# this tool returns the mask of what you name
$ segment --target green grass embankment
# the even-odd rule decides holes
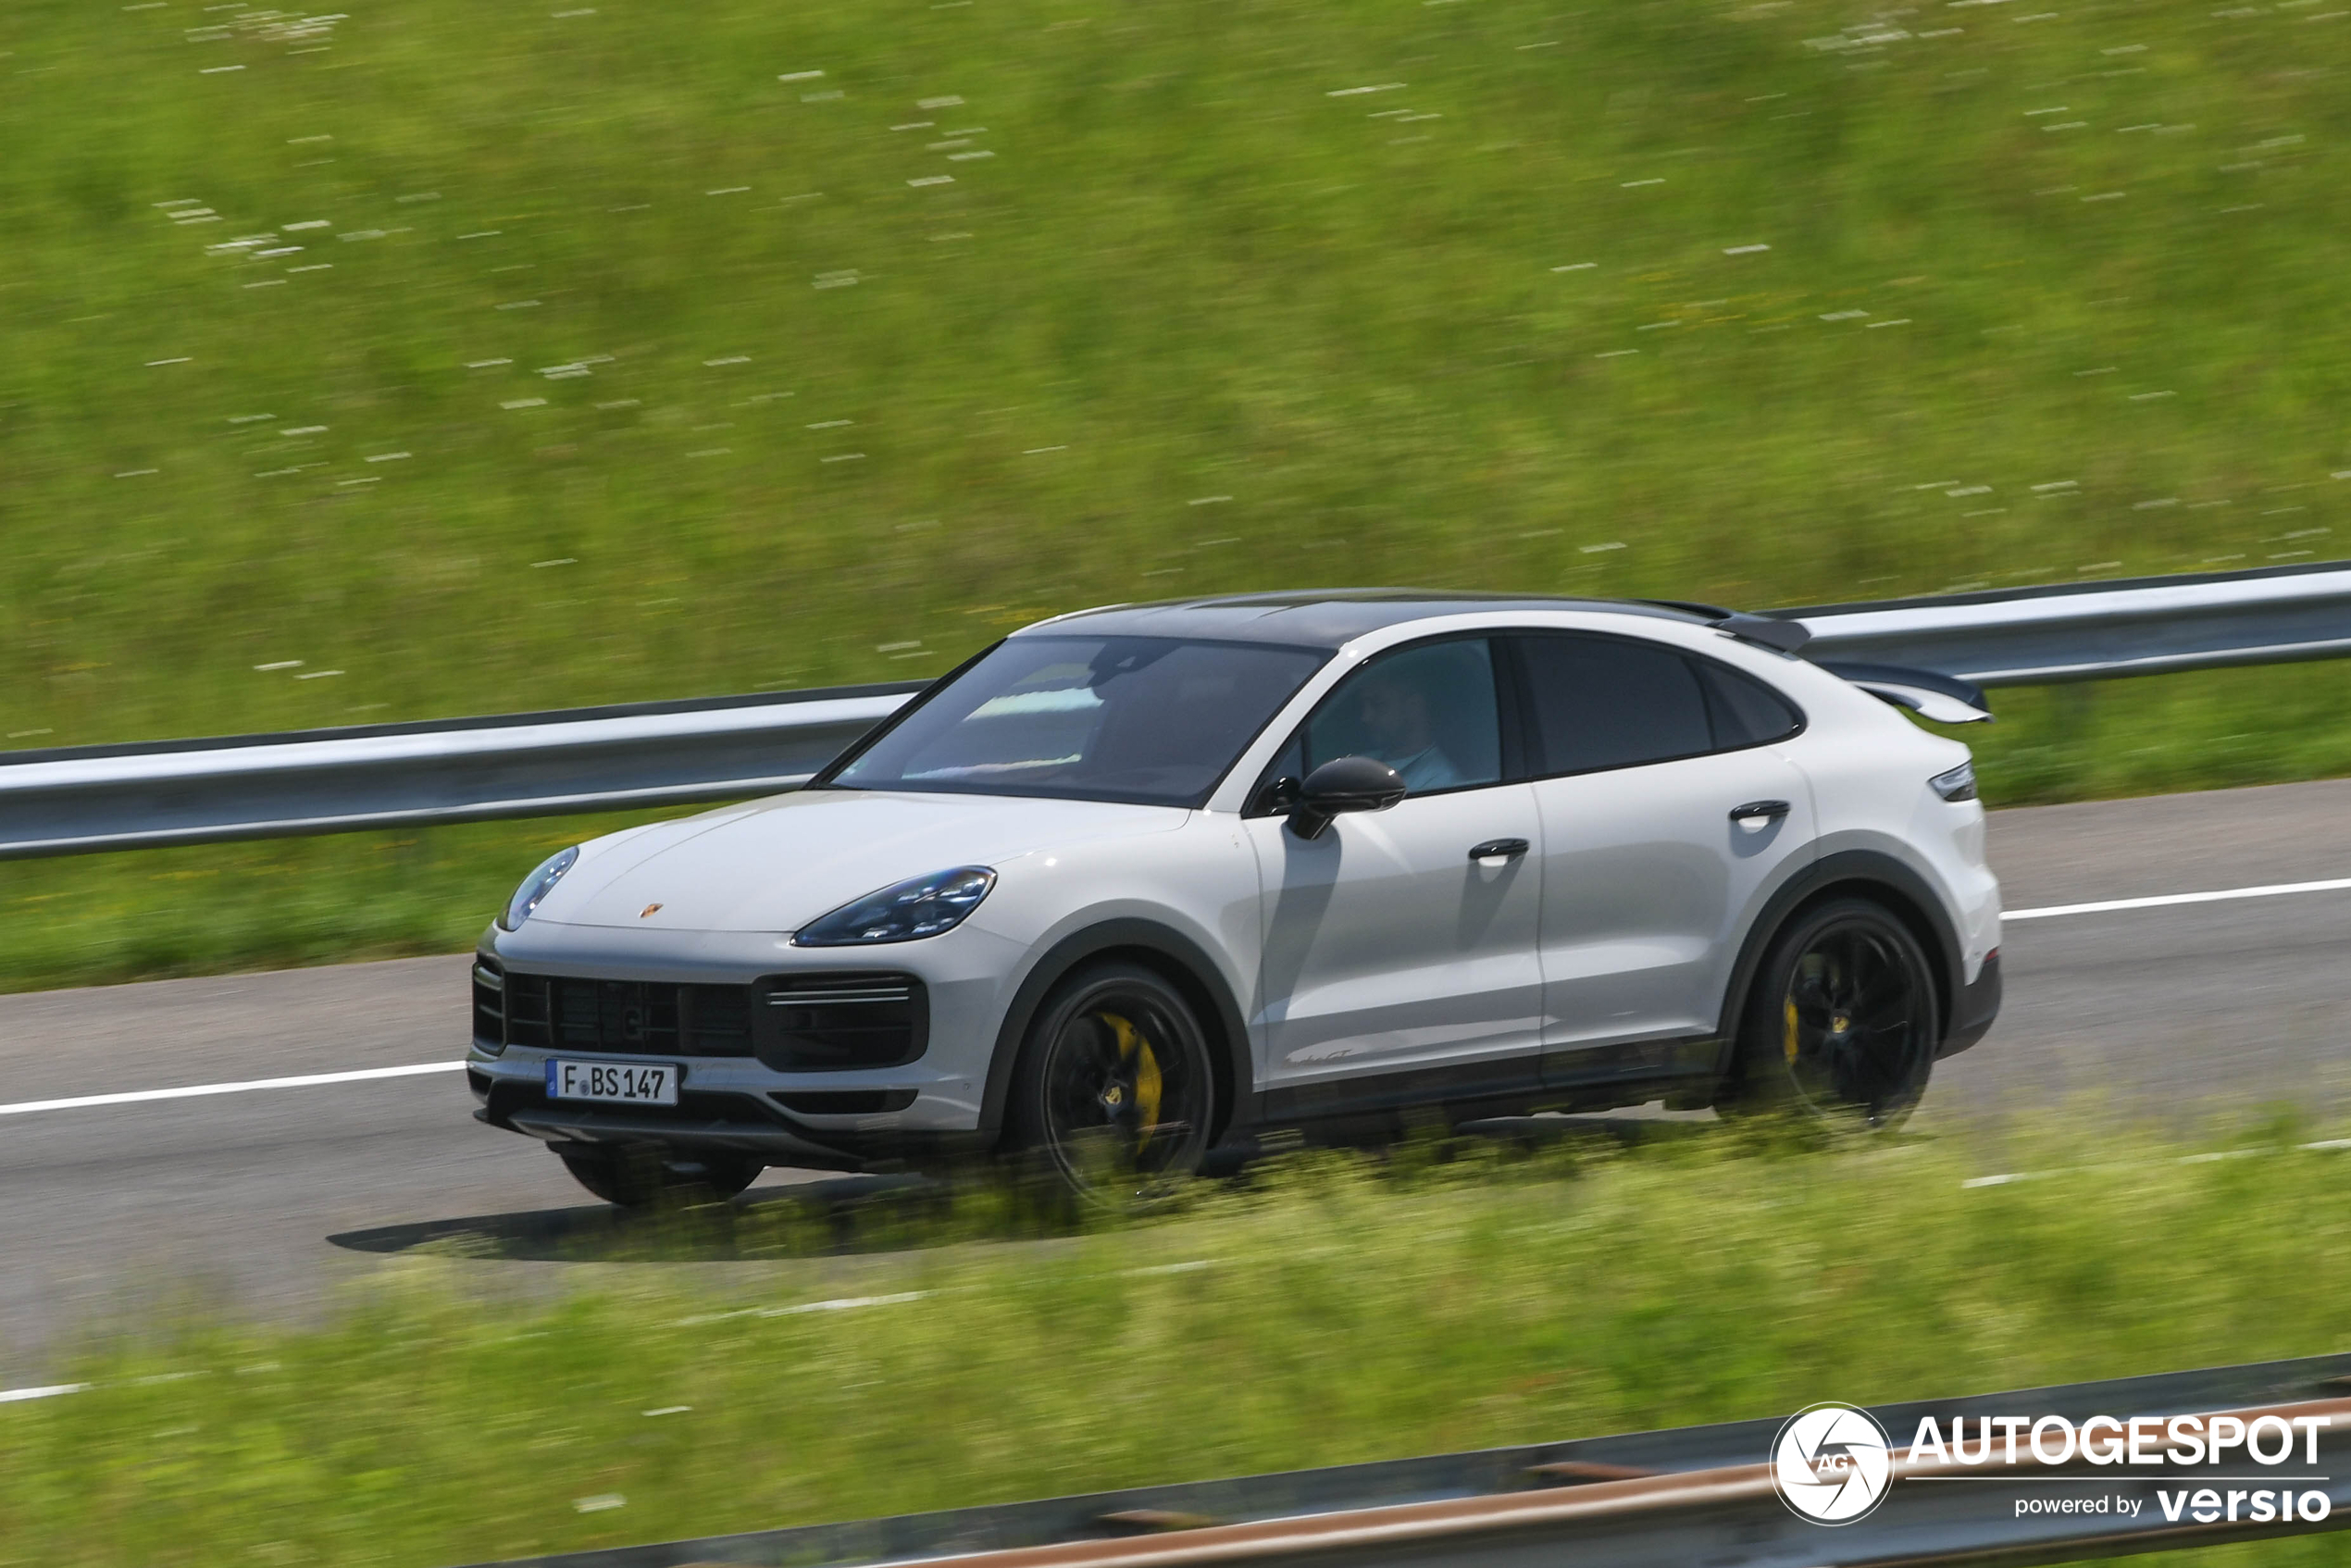
[[[1720,1138],[1630,1156],[1552,1153],[1529,1162],[1474,1149],[1466,1164],[1376,1174],[1331,1158],[1272,1167],[1253,1190],[1208,1193],[1184,1215],[1027,1245],[1035,1233],[982,1196],[951,1218],[877,1212],[846,1229],[771,1201],[720,1226],[681,1215],[580,1257],[665,1259],[665,1266],[603,1270],[554,1304],[500,1296],[464,1255],[504,1255],[491,1235],[392,1275],[322,1329],[207,1325],[151,1313],[132,1338],[97,1341],[69,1374],[93,1392],[0,1408],[0,1564],[398,1564],[409,1568],[1235,1474],[1780,1413],[1824,1399],[1876,1402],[2343,1350],[2351,1240],[2338,1153],[2279,1152],[2183,1164],[2190,1148],[2099,1134],[2010,1144],[1946,1139],[1837,1154],[1746,1153]],[[2345,1535],[2254,1549],[2262,1563],[2343,1562]],[[734,1281],[668,1266],[693,1258],[739,1260]],[[2018,1168],[2052,1174],[1999,1186],[1963,1188],[1965,1178]],[[857,1310],[772,1312],[841,1296],[883,1300]],[[851,1282],[825,1258],[869,1250]]]
[[[36,3],[0,14],[0,739],[23,747],[331,725],[923,675],[1036,614],[1102,601],[1335,580],[1700,598],[1748,606],[2309,559],[2333,554],[2351,470],[2339,272],[2351,25],[2315,0],[2254,6],[2104,0],[2051,12],[1975,3],[1848,10],[1817,0],[1554,8],[1522,0],[1105,7],[1075,0],[503,8],[408,0],[305,22],[258,7]],[[415,854],[369,840],[0,872],[0,905],[47,913],[0,967],[6,985],[460,945],[551,831],[428,835]],[[2312,667],[2146,684],[2096,696],[2089,727],[2030,696],[1986,748],[1995,797],[2014,802],[2351,769],[2345,671]],[[199,881],[228,901],[198,923],[179,903]]]

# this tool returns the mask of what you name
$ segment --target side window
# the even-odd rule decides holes
[[[1275,763],[1268,776],[1301,778],[1323,763],[1346,755],[1370,756],[1398,769],[1413,794],[1496,783],[1501,777],[1499,720],[1492,653],[1486,639],[1454,639],[1401,649],[1377,656],[1342,681],[1316,710]]]
[[[1704,689],[1716,750],[1729,750],[1767,743],[1790,737],[1802,728],[1802,718],[1787,702],[1760,681],[1701,657],[1694,661]]]
[[[1528,636],[1519,640],[1531,705],[1530,748],[1537,775],[1560,775],[1633,765],[1706,753],[1715,749],[1708,698],[1690,662],[1673,649],[1621,639],[1562,634]]]

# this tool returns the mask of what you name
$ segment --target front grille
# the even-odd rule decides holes
[[[494,1052],[511,1044],[544,1050],[705,1057],[755,1057],[777,1071],[820,1071],[895,1066],[919,1058],[927,1044],[927,993],[919,978],[902,973],[826,973],[769,977],[750,986],[595,979],[503,972],[495,959],[478,957],[473,974],[475,1039]]]
[[[508,974],[504,977],[504,1007],[506,1042],[543,1049],[704,1056],[747,1056],[753,1054],[749,988]]]
[[[779,1071],[835,1070],[895,1066],[916,1059],[927,1046],[927,1007],[926,989],[918,978],[907,974],[862,972],[771,977],[757,986],[765,1001],[760,1008],[758,1055],[764,1064]]]

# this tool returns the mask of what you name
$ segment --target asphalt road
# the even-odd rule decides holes
[[[456,1241],[477,1255],[458,1266],[501,1284],[543,1281],[625,1264],[567,1263],[614,1223],[535,1142],[479,1126],[454,1070],[409,1076],[0,1116],[0,1390],[56,1376],[63,1345],[80,1329],[138,1325],[155,1307],[194,1296],[237,1311],[308,1315],[348,1282],[429,1241]],[[2293,1102],[2327,1114],[2351,1104],[2351,1058],[2340,1044],[2351,1017],[2351,890],[2019,921],[2004,936],[2008,1006],[1987,1040],[1940,1068],[1914,1127],[1923,1130],[2002,1109],[2079,1102],[2085,1114],[2194,1116],[2247,1103]],[[466,1038],[466,959],[451,957],[0,998],[0,1104],[456,1060]],[[2011,910],[2351,876],[2351,780],[2006,812],[1995,815],[1991,849]],[[860,1259],[797,1263],[794,1288],[854,1290]],[[681,1259],[675,1265],[742,1278],[774,1265]],[[766,1187],[811,1178],[771,1171]]]

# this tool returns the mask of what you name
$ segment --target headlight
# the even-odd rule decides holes
[[[1947,802],[1959,803],[1975,800],[1978,794],[1976,778],[1972,760],[1929,779],[1930,787]]]
[[[522,882],[511,899],[498,923],[505,931],[516,930],[574,865],[578,857],[578,847],[566,849],[543,863]]]
[[[996,872],[984,866],[966,866],[905,881],[848,903],[802,927],[792,939],[795,946],[826,947],[898,942],[931,937],[952,929],[983,901],[996,881]]]

